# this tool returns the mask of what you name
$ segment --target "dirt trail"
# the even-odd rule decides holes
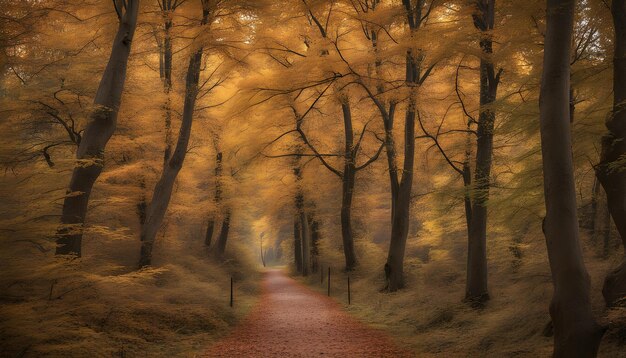
[[[385,334],[369,327],[349,316],[337,302],[312,290],[288,277],[281,270],[271,270],[265,274],[262,286],[263,291],[260,301],[247,318],[228,336],[219,341],[206,352],[205,357],[381,357],[412,357],[413,355],[395,346]]]

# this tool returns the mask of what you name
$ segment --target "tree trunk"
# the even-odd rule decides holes
[[[319,223],[314,217],[314,215],[309,215],[310,226],[311,234],[311,269],[313,273],[318,272],[319,268],[319,242],[320,238],[319,227]]]
[[[222,171],[223,167],[222,162],[222,152],[218,152],[216,155],[215,180],[214,202],[218,210],[220,209],[222,196],[221,181]],[[210,246],[215,228],[215,213],[214,215],[209,217],[207,229],[205,237],[205,246]],[[216,148],[218,147],[216,144]]]
[[[590,217],[591,221],[592,240],[595,245],[601,247],[600,257],[607,258],[610,252],[611,216],[609,210],[606,194],[596,177],[592,194],[591,209]]]
[[[109,60],[101,80],[94,100],[95,108],[86,127],[76,154],[79,163],[74,169],[64,202],[61,219],[61,226],[57,233],[56,255],[72,255],[81,256],[82,237],[89,199],[93,186],[103,169],[105,147],[116,128],[117,118],[126,77],[128,59],[136,27],[139,4],[139,0],[129,0],[126,9],[121,16],[117,33],[114,40]]]
[[[615,31],[614,48],[614,74],[613,85],[614,99],[613,112],[606,122],[607,132],[602,139],[601,162],[596,166],[596,174],[606,193],[609,210],[621,238],[626,255],[626,167],[625,161],[626,155],[626,24],[626,0],[613,0],[612,5],[612,13]],[[626,294],[626,256],[625,256],[620,266],[610,273],[605,279],[603,293],[607,306],[612,306],[624,301]]]
[[[357,263],[356,256],[354,248],[353,235],[351,223],[351,209],[353,194],[355,179],[354,167],[349,169],[348,167],[353,165],[346,164],[346,166],[342,180],[342,194],[341,219],[342,240],[345,259],[345,267],[346,271],[351,271],[356,267]]]
[[[597,324],[592,314],[590,299],[590,279],[585,267],[579,239],[576,196],[571,149],[571,138],[569,118],[569,100],[570,56],[575,4],[575,0],[547,0],[547,17],[540,102],[541,136],[546,214],[543,224],[554,287],[554,293],[550,307],[550,313],[554,327],[554,357],[595,357],[604,330]]]
[[[356,167],[356,150],[354,147],[354,135],[350,105],[347,98],[341,102],[344,124],[345,147],[344,158],[344,169],[342,175],[342,188],[341,223],[343,249],[345,258],[345,267],[346,271],[351,271],[356,267],[357,261],[354,248],[353,235],[351,223],[351,210],[355,181]]]
[[[493,136],[495,113],[490,107],[496,98],[499,81],[499,73],[495,74],[494,65],[491,61],[490,57],[493,52],[491,34],[494,27],[495,9],[495,0],[476,0],[477,11],[473,16],[475,27],[482,31],[480,45],[482,52],[480,63],[480,110],[477,133],[476,170],[475,170],[473,200],[469,230],[466,291],[465,299],[473,305],[480,306],[489,300],[488,287],[486,234],[487,236],[487,208],[490,186],[490,177],[493,149]]]
[[[304,195],[301,187],[302,175],[302,169],[299,162],[299,158],[297,155],[296,158],[293,170],[296,182],[295,208],[294,225],[294,257],[297,271],[304,276],[308,275],[308,269],[310,253],[308,252],[309,248],[309,231],[306,212],[304,205]],[[301,154],[301,149],[299,146],[296,151]]]
[[[301,236],[302,244],[301,243],[302,251],[302,276],[308,276],[310,269],[310,229],[306,213],[303,210],[300,214],[300,224],[302,232]]]
[[[228,238],[230,226],[231,214],[230,209],[227,209],[225,216],[223,220],[220,232],[216,246],[216,254],[220,257],[224,255]]]
[[[387,291],[394,292],[404,287],[403,265],[410,221],[410,210],[412,186],[415,142],[415,120],[416,112],[415,94],[412,88],[405,117],[405,130],[404,167],[401,181],[398,187],[398,191],[393,211],[392,231],[387,261],[385,267],[385,272],[387,284]],[[411,72],[416,74],[410,76],[417,76],[417,67],[409,52],[407,59],[411,64],[406,68],[412,68]]]
[[[468,235],[468,239],[471,231],[472,204],[471,197],[471,151],[471,133],[467,133],[466,144],[465,158],[463,164],[463,171],[462,175],[464,187],[464,203],[466,222],[466,226]],[[468,123],[468,130],[470,129]]]
[[[139,201],[136,205],[136,211],[139,219],[140,227],[144,225],[146,217],[147,201],[145,193],[146,190],[145,179],[144,177],[141,177],[140,182],[140,188],[141,192]]]
[[[172,62],[173,56],[171,34],[172,20],[168,18],[164,24],[163,58],[163,71],[162,69],[164,87],[164,91],[166,95],[165,112],[165,133],[166,131],[164,158],[164,165],[167,165],[170,158],[173,144],[171,125],[172,114],[170,93],[172,88]],[[167,12],[175,10],[170,8]],[[171,0],[168,5],[171,7]],[[169,16],[167,13],[165,16]]]
[[[424,73],[422,79],[421,67],[424,56],[422,50],[408,49],[406,53],[405,81],[409,91],[409,97],[405,117],[404,140],[404,159],[402,176],[398,182],[397,167],[391,129],[393,125],[395,106],[391,104],[388,116],[384,121],[386,134],[386,148],[388,152],[388,159],[392,198],[392,229],[387,261],[384,267],[386,282],[386,289],[391,292],[395,291],[404,287],[403,263],[410,222],[410,210],[415,154],[415,122],[417,109],[416,102],[416,95],[417,89],[428,74]],[[426,2],[420,1],[414,6],[410,0],[402,0],[412,36],[416,33],[422,22],[429,15],[423,16],[421,12]]]
[[[603,194],[603,189],[596,176],[595,178],[592,190],[591,207],[591,214],[590,212],[591,224],[592,238],[595,243],[596,240],[596,231],[599,226],[598,213],[598,203],[602,192]]]
[[[302,252],[301,237],[302,233],[300,219],[298,214],[294,218],[294,259],[296,267],[297,272],[302,272]]]
[[[389,111],[388,118],[383,119],[385,130],[385,150],[387,159],[390,184],[391,198],[391,222],[393,223],[396,205],[396,200],[398,196],[399,184],[398,172],[396,162],[396,156],[395,143],[393,137],[393,129],[395,113],[393,105],[391,111]]]
[[[215,221],[212,217],[208,222],[207,229],[205,234],[205,238],[204,243],[206,247],[210,247],[211,246],[213,234],[215,230]]]
[[[161,226],[170,201],[173,188],[177,176],[182,167],[188,148],[192,126],[195,104],[197,97],[198,86],[202,55],[202,47],[192,55],[189,64],[186,80],[186,90],[182,121],[180,131],[175,150],[167,164],[164,168],[160,178],[155,187],[151,202],[147,210],[146,221],[142,229],[141,236],[142,245],[139,263],[139,267],[147,266],[151,264],[153,246],[157,233]]]

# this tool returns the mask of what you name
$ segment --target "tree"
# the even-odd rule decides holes
[[[91,120],[87,125],[82,136],[76,155],[78,163],[74,169],[67,194],[64,201],[61,219],[62,226],[58,229],[56,255],[75,255],[80,257],[81,252],[83,229],[90,196],[93,186],[104,167],[104,151],[107,143],[114,133],[126,77],[127,65],[134,33],[137,25],[137,17],[139,9],[139,0],[113,1],[119,21],[119,25],[107,66],[103,74],[94,102],[95,108],[91,115]]]
[[[385,145],[387,154],[391,184],[392,204],[392,230],[387,260],[384,269],[387,285],[386,290],[393,292],[404,287],[404,259],[410,220],[410,209],[412,188],[414,172],[415,144],[415,121],[418,110],[416,100],[416,89],[423,84],[430,74],[435,64],[433,64],[423,71],[425,54],[422,49],[408,49],[406,53],[406,71],[405,82],[409,92],[409,96],[405,115],[404,138],[404,159],[401,176],[398,178],[398,169],[395,146],[393,139],[393,126],[395,110],[395,102],[391,102],[387,111],[383,103],[377,103],[383,119],[385,131]],[[419,1],[414,6],[410,0],[402,0],[411,37],[415,36],[428,17],[434,5],[434,0],[427,5],[425,1]],[[375,98],[368,89],[371,99]]]
[[[139,268],[152,264],[152,252],[157,233],[160,228],[171,198],[172,192],[176,178],[182,168],[188,149],[194,115],[196,101],[198,97],[199,83],[202,61],[203,47],[199,46],[191,56],[187,70],[183,116],[177,143],[174,151],[164,167],[160,178],[155,187],[151,201],[147,206],[145,222],[141,231],[141,249],[139,261]],[[202,0],[202,18],[199,24],[203,27],[208,24],[211,11],[208,0]],[[228,233],[228,227],[222,227],[222,233]]]
[[[613,109],[605,124],[608,131],[602,138],[602,148],[600,162],[596,167],[596,175],[606,193],[609,210],[622,241],[626,256],[626,104],[626,0],[613,0],[611,9],[614,27],[613,90]],[[626,257],[620,265],[606,277],[602,293],[608,306],[616,305],[626,297]]]
[[[592,313],[590,298],[590,279],[584,264],[579,238],[575,187],[571,149],[569,92],[570,68],[570,55],[575,4],[575,0],[547,0],[547,14],[540,102],[541,141],[543,164],[546,213],[543,226],[552,275],[554,294],[549,308],[554,327],[554,357],[595,357],[604,329],[597,324]]]
[[[495,101],[502,68],[496,72],[491,58],[493,51],[493,44],[492,33],[494,28],[495,8],[495,0],[479,0],[475,3],[476,11],[473,15],[474,26],[481,31],[480,46],[482,53],[480,61],[480,111],[477,128],[476,166],[475,170],[472,207],[469,218],[468,257],[466,289],[466,300],[479,306],[489,299],[487,267],[487,246],[486,242],[487,230],[487,205],[489,194],[493,149],[493,136],[495,117],[495,112],[491,106]]]
[[[162,28],[162,39],[155,30],[155,35],[159,49],[159,73],[163,82],[164,90],[167,98],[164,106],[165,112],[165,130],[166,132],[164,158],[164,164],[165,166],[170,158],[173,144],[171,127],[172,117],[170,92],[172,88],[172,65],[173,61],[172,40],[173,12],[185,2],[182,0],[157,0],[163,19]]]
[[[219,207],[221,205],[222,193],[222,171],[223,167],[222,162],[222,152],[218,151],[216,155],[216,163],[214,172],[215,176],[214,201],[215,205]],[[208,220],[207,229],[205,235],[205,241],[204,241],[206,248],[211,246],[213,234],[215,230],[215,222],[216,220],[214,216],[210,216]],[[217,142],[215,146],[217,150]]]
[[[215,253],[216,255],[221,257],[225,252],[227,242],[229,234],[231,222],[231,211],[228,207],[224,213],[224,217],[221,226],[220,233],[217,240],[216,244]]]
[[[334,168],[312,144],[303,130],[302,125],[304,117],[313,107],[315,103],[301,116],[296,113],[297,130],[304,142],[314,155],[330,172],[339,177],[342,183],[341,221],[342,239],[346,271],[351,271],[357,266],[357,260],[354,248],[354,241],[352,227],[351,213],[355,181],[357,172],[364,169],[377,160],[383,148],[383,144],[379,147],[376,153],[363,163],[360,166],[357,161],[361,148],[362,141],[366,133],[367,124],[362,128],[359,138],[355,144],[352,115],[349,100],[346,96],[341,96],[341,100],[342,115],[344,127],[344,152],[342,156],[344,164],[343,172]],[[301,220],[303,226],[309,226],[306,220]],[[318,98],[319,99],[323,95],[323,91]]]

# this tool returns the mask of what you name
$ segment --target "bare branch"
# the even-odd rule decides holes
[[[428,138],[433,140],[434,144],[438,149],[448,164],[458,173],[463,177],[463,170],[455,165],[453,161],[450,159],[440,144],[437,137],[430,134],[425,128],[422,121],[421,116],[419,111],[417,111],[417,116],[418,122],[425,136],[417,137],[415,139],[424,138]]]
[[[383,141],[379,147],[377,151],[374,156],[373,155],[370,159],[360,166],[358,166],[354,169],[357,171],[361,170],[365,168],[374,162],[378,159],[382,151],[385,146],[385,142]]]

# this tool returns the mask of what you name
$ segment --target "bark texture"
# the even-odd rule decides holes
[[[550,306],[550,313],[554,327],[554,357],[595,357],[604,330],[597,324],[592,314],[590,299],[590,280],[584,264],[579,238],[576,197],[571,143],[569,103],[570,56],[575,4],[575,0],[547,0],[547,25],[545,38],[543,72],[541,85],[540,106],[541,136],[546,214],[543,224],[554,287],[554,293]]]
[[[354,146],[354,134],[351,111],[349,103],[346,99],[342,104],[342,110],[344,122],[345,149],[344,158],[344,169],[341,177],[342,181],[342,199],[340,219],[341,220],[342,240],[345,262],[345,267],[346,271],[351,271],[356,267],[357,263],[356,254],[354,248],[354,242],[352,229],[351,214],[353,194],[355,182],[356,168],[356,154]]]
[[[492,32],[494,27],[495,9],[495,0],[478,0],[473,18],[475,27],[481,31],[480,45],[482,53],[480,61],[480,106],[477,133],[476,164],[473,188],[473,200],[469,223],[466,293],[465,299],[473,305],[480,306],[489,299],[487,265],[487,246],[486,242],[487,230],[487,208],[490,186],[490,178],[493,150],[493,133],[495,118],[495,113],[491,105],[495,101],[501,72],[496,73],[491,57],[493,50]]]
[[[139,0],[129,0],[125,11],[121,14],[118,29],[113,44],[109,60],[99,85],[94,101],[95,108],[86,127],[76,154],[78,162],[73,171],[67,194],[64,200],[61,219],[61,226],[57,233],[56,255],[72,255],[81,256],[82,239],[85,219],[88,208],[89,198],[94,184],[104,168],[104,154],[105,148],[116,127],[117,119],[126,77],[128,59],[131,49],[132,40],[136,29],[139,4]]]
[[[405,115],[404,138],[404,160],[401,178],[398,175],[395,146],[393,140],[393,116],[395,109],[395,104],[391,104],[387,116],[383,115],[386,135],[386,147],[391,185],[392,203],[392,226],[389,250],[387,260],[384,268],[386,280],[386,289],[391,292],[395,291],[404,287],[404,259],[410,221],[410,209],[413,178],[415,141],[415,124],[417,107],[416,98],[416,90],[430,73],[431,68],[422,73],[422,65],[424,57],[422,50],[416,49],[408,49],[406,56],[406,72],[405,80],[410,92]],[[424,2],[420,1],[414,6],[410,0],[403,0],[409,26],[412,35],[414,36],[425,18],[422,13]]]
[[[613,0],[612,5],[612,13],[615,33],[614,46],[614,76],[613,83],[614,101],[612,114],[606,122],[607,132],[602,139],[602,149],[600,162],[596,168],[596,174],[606,193],[609,210],[621,238],[626,256],[626,0]],[[603,293],[607,307],[625,303],[626,293],[626,257],[624,257],[622,263],[605,278]]]

